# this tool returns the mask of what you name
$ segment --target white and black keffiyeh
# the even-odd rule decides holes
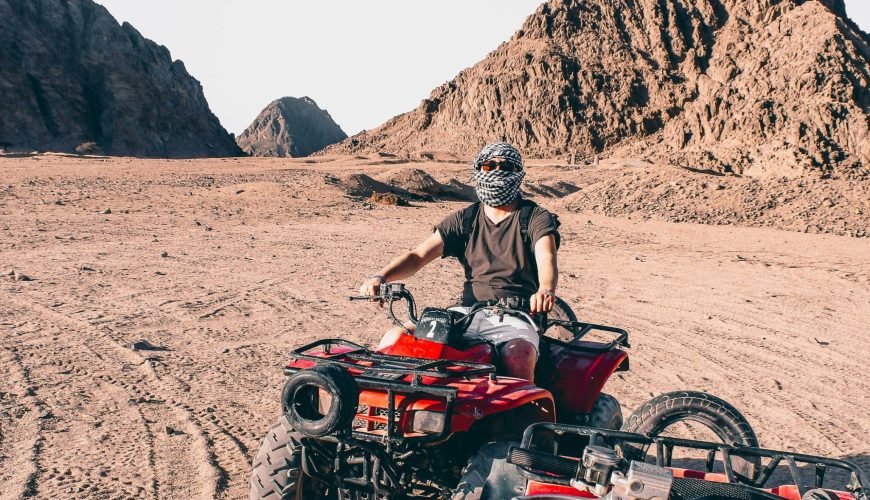
[[[497,171],[485,172],[481,171],[475,171],[473,178],[476,183],[475,191],[481,202],[492,207],[498,207],[508,205],[520,197],[520,186],[526,172],[522,170],[518,172]]]
[[[518,150],[508,143],[499,142],[487,145],[483,147],[474,160],[472,165],[475,170],[480,170],[482,163],[493,158],[501,158],[519,170],[523,169],[523,160]]]
[[[487,145],[483,148],[474,160],[473,165],[475,171],[472,178],[476,183],[476,193],[481,202],[489,206],[498,207],[510,204],[521,196],[520,185],[525,175],[521,154],[512,146],[504,142]],[[487,172],[481,170],[482,163],[493,158],[500,158],[513,165],[520,170],[513,172],[498,170]]]

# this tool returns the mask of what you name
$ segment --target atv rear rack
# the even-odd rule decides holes
[[[566,341],[550,337],[546,337],[547,341],[572,349],[590,352],[603,352],[612,350],[620,346],[630,348],[629,337],[628,331],[620,328],[576,321],[553,320],[548,322],[545,330],[557,326],[563,327],[574,334],[574,338],[570,341]],[[615,334],[615,338],[606,343],[594,341],[594,342],[583,341],[582,338],[591,332],[606,332],[611,334]]]
[[[559,456],[558,437],[565,435],[588,436],[590,445],[619,446],[622,442],[640,445],[645,450],[654,445],[655,451],[655,464],[661,467],[672,467],[673,448],[681,448],[707,451],[705,467],[707,473],[713,473],[717,453],[721,460],[728,483],[745,485],[754,488],[765,488],[781,462],[785,462],[792,480],[803,498],[808,489],[803,481],[798,464],[814,466],[815,478],[813,488],[823,488],[827,469],[832,468],[849,473],[851,481],[846,487],[858,500],[870,500],[870,484],[860,468],[845,460],[761,448],[700,441],[662,436],[652,437],[633,433],[597,428],[549,423],[537,423],[528,427],[524,433],[521,446],[510,448],[508,462],[521,465],[520,470],[527,478],[540,482],[570,485],[570,478],[576,477],[579,461]],[[755,480],[735,473],[731,461],[732,457],[770,459]],[[531,449],[535,434],[541,431],[556,434],[553,453],[547,453]]]

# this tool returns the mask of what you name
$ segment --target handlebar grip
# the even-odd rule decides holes
[[[372,301],[377,300],[381,297],[379,296],[349,296],[348,299],[350,301],[363,300]]]
[[[507,458],[508,463],[521,467],[566,477],[572,478],[576,476],[580,465],[578,461],[568,459],[551,454],[534,451],[523,448],[511,447]]]

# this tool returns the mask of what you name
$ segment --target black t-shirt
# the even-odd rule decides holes
[[[463,289],[462,304],[467,305],[480,301],[515,296],[527,298],[537,291],[539,284],[533,246],[540,238],[550,234],[555,235],[557,247],[559,243],[558,223],[556,217],[541,207],[535,206],[532,210],[528,226],[528,234],[531,247],[526,249],[522,238],[519,208],[498,224],[493,223],[486,215],[482,205],[472,225],[467,246],[462,254],[463,209],[453,212],[435,227],[444,242],[444,257],[457,257],[465,269],[466,282]]]

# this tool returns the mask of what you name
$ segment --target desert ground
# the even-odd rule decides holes
[[[0,159],[0,429],[0,498],[246,498],[250,459],[278,412],[282,370],[292,347],[326,336],[341,336],[372,345],[390,325],[386,314],[373,304],[346,302],[365,277],[430,233],[433,224],[466,202],[413,200],[408,207],[365,202],[366,183],[406,178],[410,168],[426,171],[443,184],[467,179],[466,165],[438,160],[405,162],[389,158],[244,159],[173,161],[40,155]],[[870,472],[870,239],[853,237],[867,232],[866,189],[805,188],[803,180],[783,179],[752,189],[750,180],[701,172],[690,173],[628,162],[581,168],[534,161],[528,171],[529,191],[539,203],[561,215],[560,293],[584,320],[623,327],[631,331],[631,371],[616,374],[605,389],[619,398],[626,414],[653,395],[680,389],[707,390],[733,403],[749,418],[763,446],[853,459]],[[459,290],[462,272],[455,261],[439,260],[407,282],[421,304],[447,305]],[[692,190],[685,203],[627,211],[611,197],[581,198],[590,189],[578,182],[594,175],[639,206],[656,178],[661,190]],[[745,194],[770,188],[774,207],[755,218],[745,220],[736,201],[722,197],[735,190]],[[819,213],[845,213],[842,225],[831,216],[808,225],[799,212],[776,212],[792,191],[795,205],[818,198]],[[707,206],[722,225],[701,225],[708,219],[691,216]],[[160,350],[133,348],[143,340]]]

